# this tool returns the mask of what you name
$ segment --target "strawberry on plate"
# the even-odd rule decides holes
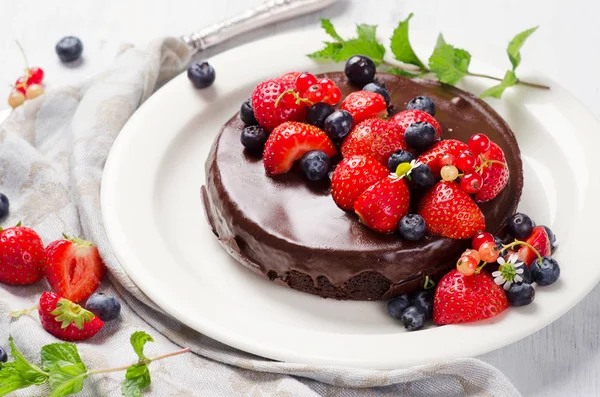
[[[344,141],[341,147],[341,152],[344,157],[356,155],[367,155],[373,157],[383,164],[387,164],[390,155],[399,149],[406,150],[406,145],[404,141],[404,135],[402,131],[385,120],[377,118],[370,118],[361,122],[354,127]]]
[[[490,274],[485,271],[469,276],[465,276],[455,269],[446,274],[439,282],[434,295],[434,306],[433,321],[440,325],[472,322],[493,317],[504,311],[508,306],[507,298],[501,286],[497,285]]]
[[[426,122],[430,124],[435,129],[436,133],[436,138],[441,138],[442,134],[442,129],[440,124],[434,117],[427,113],[421,110],[411,109],[413,110],[406,110],[398,113],[391,118],[390,119],[390,123],[400,128],[403,132],[407,129],[409,125],[419,122]]]
[[[417,157],[417,161],[428,165],[434,175],[439,177],[441,168],[440,158],[446,154],[449,154],[458,157],[461,152],[468,150],[467,144],[454,139],[446,139],[441,141],[437,142],[426,151]]]
[[[332,196],[336,204],[343,210],[352,211],[356,200],[367,188],[389,175],[388,169],[374,158],[363,155],[358,155],[345,158],[337,165],[333,173],[331,181],[331,188]]]
[[[496,197],[504,188],[507,184],[509,180],[509,170],[506,164],[505,156],[501,148],[495,142],[490,142],[490,146],[488,150],[480,155],[480,159],[485,165],[480,172],[483,179],[483,183],[481,188],[475,197],[477,202],[484,202],[489,201]]]
[[[342,102],[340,106],[340,110],[347,110],[352,116],[356,124],[366,119],[376,117],[387,117],[387,106],[384,97],[377,93],[369,91],[356,91],[349,94]]]
[[[49,333],[60,339],[67,341],[79,341],[91,338],[100,331],[104,324],[97,316],[78,305],[54,293],[48,292],[43,292],[40,298],[38,309],[39,317],[43,328]]]
[[[280,77],[279,79],[295,84],[297,77],[301,74],[303,73],[299,72],[288,72]]]
[[[252,94],[252,106],[256,120],[265,130],[270,131],[279,125],[287,121],[300,121],[304,119],[306,111],[306,104],[302,102],[297,103],[296,98],[292,92],[286,93],[286,91],[295,89],[295,77],[293,81],[290,74],[290,77],[272,79],[261,83],[256,86]]]
[[[483,214],[480,209],[469,195],[462,189],[458,183],[452,182],[441,181],[425,194],[421,200],[418,213],[425,219],[428,231],[435,234],[455,239],[465,239],[472,238],[479,232],[485,230],[485,219]]]
[[[298,122],[285,122],[273,130],[266,143],[263,154],[263,160],[265,169],[268,175],[276,175],[284,173],[290,170],[294,162],[311,150],[319,150],[324,152],[330,157],[335,156],[337,151],[333,143],[324,131],[312,125]]]
[[[534,227],[530,236],[524,241],[536,249],[542,257],[551,255],[551,242],[546,230],[542,225]],[[518,251],[518,260],[530,266],[533,264],[537,257],[537,256],[533,250],[527,246],[523,245]]]
[[[408,212],[410,201],[410,191],[405,179],[392,174],[376,183],[363,192],[361,196],[355,202],[354,209],[363,224],[374,231],[381,233],[391,233],[396,230],[400,221]]]
[[[43,242],[37,233],[31,228],[20,226],[14,226],[0,231],[0,282],[11,285],[25,285],[34,283],[40,280],[44,275],[45,258]]]

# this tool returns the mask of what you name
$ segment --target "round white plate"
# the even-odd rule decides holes
[[[221,342],[258,355],[283,361],[383,369],[396,368],[453,358],[478,355],[514,342],[551,323],[581,300],[600,279],[600,268],[595,257],[595,225],[600,219],[599,209],[595,202],[600,195],[595,151],[600,145],[600,124],[560,86],[552,81],[552,91],[519,88],[507,93],[504,99],[489,101],[512,127],[521,147],[525,170],[525,186],[520,209],[528,213],[540,224],[551,225],[561,241],[555,258],[562,264],[562,277],[555,285],[537,289],[535,302],[527,307],[510,309],[493,319],[472,324],[437,327],[410,333],[387,315],[384,302],[346,302],[327,300],[278,286],[255,275],[238,264],[221,248],[205,220],[200,194],[205,178],[204,163],[213,140],[221,127],[236,111],[258,82],[294,70],[318,72],[343,69],[341,64],[318,65],[303,55],[317,49],[324,36],[320,31],[304,31],[274,37],[223,53],[210,60],[217,72],[217,81],[210,89],[194,90],[184,73],[164,86],[135,113],[116,140],[105,167],[102,189],[102,206],[105,226],[113,248],[124,269],[144,292],[168,313],[189,326]],[[424,54],[432,47],[436,37],[423,35],[412,39],[417,51]],[[473,60],[472,70],[502,75],[502,71]],[[479,92],[485,88],[482,82],[470,80],[467,88]]]

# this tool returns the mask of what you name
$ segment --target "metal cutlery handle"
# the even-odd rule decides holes
[[[221,43],[233,37],[267,25],[323,9],[336,2],[338,0],[270,0],[256,7],[234,17],[209,27],[182,37],[186,44],[197,52]]]

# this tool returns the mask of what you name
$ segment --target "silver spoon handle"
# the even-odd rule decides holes
[[[323,9],[336,2],[338,0],[270,0],[252,9],[246,11],[234,17],[209,27],[181,37],[195,52],[198,52],[221,43],[233,37],[264,26]]]

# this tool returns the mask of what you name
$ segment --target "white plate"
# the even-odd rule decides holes
[[[317,65],[303,55],[315,49],[324,37],[320,31],[303,31],[252,43],[216,56],[210,60],[217,72],[217,81],[210,89],[194,90],[184,73],[163,87],[134,114],[115,142],[105,168],[102,189],[102,206],[105,226],[113,248],[123,267],[139,287],[164,310],[189,326],[221,342],[255,354],[283,361],[383,369],[402,367],[439,360],[482,354],[516,341],[551,323],[581,300],[600,279],[600,268],[595,257],[596,234],[593,227],[600,219],[598,207],[594,202],[600,197],[595,149],[600,147],[600,126],[588,112],[555,82],[550,92],[521,88],[508,94],[502,101],[490,101],[515,131],[523,154],[526,179],[521,208],[540,223],[550,225],[561,240],[556,257],[562,265],[562,277],[554,286],[537,289],[535,302],[527,307],[510,309],[496,318],[472,324],[437,327],[410,333],[386,315],[385,303],[379,302],[343,302],[327,300],[278,286],[257,276],[239,265],[221,248],[206,222],[200,197],[200,189],[205,179],[204,162],[215,135],[259,81],[292,70],[324,71],[341,69],[343,65]],[[483,72],[502,73],[484,64],[473,62],[473,69]],[[415,41],[418,50],[432,48],[432,40]]]

